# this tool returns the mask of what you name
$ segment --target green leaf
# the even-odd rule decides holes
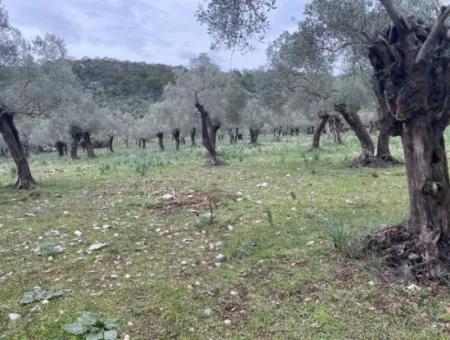
[[[81,335],[86,333],[87,331],[87,327],[80,323],[76,322],[74,323],[65,325],[63,328],[66,332],[67,332],[74,335]]]
[[[34,292],[30,291],[29,292],[25,292],[20,302],[22,304],[28,304],[32,303],[37,300],[36,299]]]
[[[89,333],[86,338],[86,340],[100,340],[105,339],[104,336],[104,332],[100,332],[96,333]]]
[[[78,322],[86,326],[92,326],[96,324],[100,319],[98,315],[94,313],[84,311],[86,312],[82,312],[81,316],[78,318]]]
[[[49,300],[56,297],[60,297],[64,295],[64,292],[62,291],[47,291],[44,295],[44,299],[47,300]]]
[[[108,330],[110,330],[118,328],[121,324],[122,323],[120,319],[113,319],[106,322],[105,327]]]
[[[118,335],[116,330],[109,330],[104,332],[104,339],[107,340],[116,340]]]

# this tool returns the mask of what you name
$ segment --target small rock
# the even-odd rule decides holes
[[[54,260],[53,256],[48,256],[47,260],[51,262],[52,261]]]
[[[11,321],[15,321],[21,318],[21,315],[17,313],[11,313],[9,314],[9,318]]]
[[[39,305],[37,305],[30,310],[31,313],[35,313],[42,312],[42,307]]]
[[[228,227],[227,227],[229,231],[233,231],[234,230],[234,226],[232,225],[228,225]]]
[[[216,260],[221,262],[225,260],[225,255],[221,254],[219,254],[216,256]]]
[[[224,324],[228,326],[231,325],[231,320],[227,319],[225,321],[224,319]]]
[[[208,317],[212,315],[213,312],[211,308],[206,308],[203,312],[204,315]]]
[[[94,243],[96,244],[92,244],[88,249],[90,251],[92,251],[99,250],[107,246],[107,244],[105,243]]]
[[[75,236],[77,237],[81,237],[82,233],[81,231],[77,230],[75,231],[74,232]]]
[[[230,291],[230,295],[235,296],[239,295],[237,294],[239,293],[235,290],[231,290],[233,291]]]
[[[264,188],[268,187],[268,183],[264,182],[264,183],[257,184],[257,188]]]
[[[315,241],[311,240],[313,241],[306,242],[308,243],[305,245],[310,246],[311,246],[315,244]]]
[[[173,199],[173,195],[169,193],[168,193],[164,195],[163,194],[163,199],[166,200],[171,200]]]
[[[48,304],[49,302],[49,300],[45,300],[47,299],[43,300],[40,302],[43,304]]]
[[[125,334],[123,340],[131,340],[130,336],[127,334]]]

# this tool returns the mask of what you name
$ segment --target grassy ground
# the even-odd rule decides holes
[[[53,155],[34,155],[31,160],[32,169],[40,187],[34,192],[16,192],[10,188],[16,178],[11,163],[0,160],[0,339],[71,339],[61,328],[86,310],[99,313],[105,318],[121,318],[125,323],[118,329],[122,339],[127,333],[131,339],[178,338],[187,339],[254,338],[345,339],[445,339],[450,337],[449,290],[408,287],[407,283],[388,284],[381,279],[379,267],[346,257],[332,248],[331,225],[351,232],[360,233],[405,219],[408,205],[404,170],[402,166],[386,169],[357,169],[346,166],[359,150],[354,137],[346,136],[344,146],[335,146],[325,141],[322,149],[316,152],[307,151],[310,141],[303,137],[277,143],[266,142],[256,149],[245,145],[221,146],[228,165],[217,169],[203,168],[203,150],[187,147],[178,153],[172,150],[160,154],[153,144],[149,150],[119,149],[113,155],[100,152],[96,159],[73,162]],[[42,304],[20,305],[23,293],[35,287],[64,290],[64,296]],[[391,144],[395,154],[401,158],[401,146],[397,139]],[[99,242],[108,244],[103,249],[88,251],[91,245]],[[9,313],[18,313],[23,317],[10,322]],[[54,253],[55,244],[64,247],[62,253]],[[208,218],[212,206],[214,219]],[[38,305],[42,311],[31,311]]]

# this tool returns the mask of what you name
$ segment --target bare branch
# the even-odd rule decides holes
[[[431,51],[433,45],[436,40],[444,27],[446,20],[450,14],[450,6],[444,7],[441,8],[441,13],[438,18],[432,30],[423,44],[416,58],[415,63],[418,64],[425,61],[425,59]]]
[[[409,24],[405,18],[395,6],[392,0],[380,0],[380,1],[383,5],[397,28],[402,29],[409,31],[411,28]]]

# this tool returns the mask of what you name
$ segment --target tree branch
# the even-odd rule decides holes
[[[441,8],[441,13],[426,40],[423,44],[416,58],[415,63],[418,64],[425,61],[425,59],[431,51],[433,45],[436,40],[444,27],[446,20],[450,14],[450,6],[445,6]]]
[[[389,16],[392,20],[397,28],[402,29],[409,31],[411,28],[409,24],[402,14],[400,12],[395,6],[392,0],[379,0],[383,5],[388,13]]]

